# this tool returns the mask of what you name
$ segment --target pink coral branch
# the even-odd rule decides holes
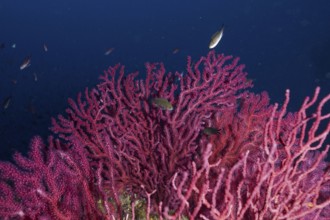
[[[246,152],[239,161],[227,171],[223,168],[217,169],[221,163],[211,167],[208,162],[213,154],[203,154],[203,166],[196,170],[191,170],[191,178],[188,178],[187,170],[178,185],[173,183],[173,187],[181,200],[181,206],[171,216],[167,213],[169,209],[164,209],[165,218],[174,219],[183,215],[193,219],[197,217],[204,219],[304,219],[327,219],[330,202],[329,187],[330,183],[329,166],[323,161],[330,149],[329,144],[320,152],[324,139],[329,133],[329,114],[322,114],[323,107],[330,101],[330,94],[319,102],[316,113],[309,117],[292,118],[289,114],[286,118],[286,109],[289,102],[289,91],[287,91],[285,103],[280,111],[276,104],[273,108],[272,113],[265,127],[263,145],[258,152]],[[284,145],[280,139],[283,126],[288,124],[289,120],[296,123],[291,123],[292,128],[289,136],[294,139],[293,144]],[[319,89],[316,89],[313,99],[304,102],[299,112],[300,115],[305,115],[308,110],[316,104]],[[209,182],[210,174],[218,171],[218,177],[215,183]],[[320,125],[325,122],[325,128],[320,131]],[[313,128],[313,132],[305,132],[309,127]],[[172,182],[177,182],[178,172]],[[312,122],[311,127],[305,124]],[[281,153],[284,149],[288,154]],[[250,160],[257,156],[257,160]],[[304,138],[304,142],[299,141]],[[209,144],[207,149],[211,149]]]
[[[124,66],[117,65],[105,71],[98,86],[79,94],[76,101],[69,99],[69,107],[65,115],[52,120],[54,137],[50,137],[47,148],[38,137],[33,140],[28,158],[15,154],[15,165],[0,161],[0,218],[22,218],[87,219],[113,219],[144,218],[149,219],[158,214],[160,219],[299,219],[326,219],[330,209],[330,165],[324,160],[330,147],[325,143],[330,131],[330,113],[325,111],[330,102],[330,94],[318,102],[320,88],[316,89],[313,97],[305,99],[299,111],[293,113],[287,112],[291,92],[287,90],[282,108],[279,104],[270,105],[267,93],[254,94],[245,90],[253,85],[247,80],[243,65],[239,64],[239,59],[217,54],[213,51],[194,63],[189,56],[185,73],[167,73],[163,63],[146,63],[146,79],[137,79],[138,73],[126,74]],[[160,108],[153,102],[156,97],[166,99],[173,107],[172,111]],[[143,207],[135,206],[134,201],[142,201]],[[131,204],[124,204],[123,197],[130,199]],[[144,209],[143,217],[137,209]],[[315,108],[314,113],[308,114]]]

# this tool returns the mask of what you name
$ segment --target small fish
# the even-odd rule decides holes
[[[114,49],[115,48],[110,48],[103,54],[107,56],[108,55],[112,53]]]
[[[44,42],[43,47],[44,51],[47,52],[48,51],[48,47]]]
[[[172,54],[176,54],[181,50],[179,48],[175,48],[172,52]]]
[[[33,75],[34,77],[34,81],[37,82],[38,80],[37,75],[34,71]]]
[[[97,202],[97,205],[101,212],[105,214],[106,212],[106,211],[103,200],[101,199],[100,198]]]
[[[173,106],[172,105],[167,99],[163,98],[154,98],[150,101],[158,107],[162,108],[164,110],[169,110],[169,111],[173,110]]]
[[[4,49],[5,47],[5,43],[0,43],[0,49]]]
[[[6,97],[3,103],[3,109],[7,109],[9,106],[11,102],[11,96],[7,96],[9,97]]]
[[[16,48],[16,44],[14,42],[11,47],[14,49]]]
[[[203,129],[203,133],[210,136],[211,135],[219,134],[219,129],[212,127],[206,127]]]
[[[211,40],[209,45],[209,49],[215,48],[220,41],[223,36],[224,29],[224,25],[222,25],[222,28],[214,34],[212,35]]]
[[[22,70],[30,66],[31,64],[31,57],[29,56],[25,58],[22,63],[20,67],[20,70]]]
[[[311,202],[309,202],[305,205],[309,208],[313,208],[314,206],[315,205]]]

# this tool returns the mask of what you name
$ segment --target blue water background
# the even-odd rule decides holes
[[[76,99],[77,93],[94,86],[99,82],[98,78],[106,68],[119,62],[126,65],[128,71],[138,70],[143,74],[145,61],[157,62],[162,60],[168,70],[184,71],[188,54],[195,59],[207,54],[210,37],[224,24],[226,28],[222,40],[216,48],[216,52],[240,57],[255,85],[253,91],[257,92],[268,90],[272,102],[283,102],[285,89],[290,88],[292,99],[289,107],[290,111],[297,110],[306,96],[312,95],[316,86],[322,86],[321,95],[330,94],[330,1],[284,0],[271,1],[259,0],[235,0],[231,1],[217,0],[189,1],[185,0],[175,1],[132,1],[123,0],[117,1],[88,1],[8,0],[1,0],[0,5],[0,44],[4,42],[4,48],[0,50],[0,99],[1,103],[11,95],[11,105],[5,110],[1,105],[0,116],[0,159],[9,159],[15,151],[26,152],[31,138],[35,135],[41,135],[45,140],[50,133],[50,118],[63,113],[68,106],[67,101],[69,97]],[[26,56],[31,56],[31,66],[21,71],[19,67]],[[103,55],[108,48],[115,48],[109,56]],[[45,43],[49,49],[46,53],[42,47]],[[179,52],[175,54],[171,53],[177,48]],[[323,110],[329,112],[329,105]],[[33,77],[37,74],[37,82]]]

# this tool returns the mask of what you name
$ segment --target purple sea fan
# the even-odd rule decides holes
[[[257,95],[244,90],[252,86],[237,59],[212,52],[195,63],[189,57],[186,74],[167,73],[163,64],[146,64],[147,73],[145,79],[137,79],[137,72],[126,75],[122,64],[111,67],[106,71],[97,87],[78,95],[78,101],[69,100],[70,107],[65,115],[53,120],[53,131],[57,137],[50,136],[48,147],[37,137],[33,139],[28,157],[15,154],[16,165],[0,161],[0,218],[6,219],[150,219],[156,216],[160,219],[265,219],[327,219],[330,207],[330,164],[324,160],[330,147],[324,143],[330,131],[330,113],[325,111],[330,102],[330,94],[317,103],[319,87],[311,99],[307,98],[297,113],[287,113],[289,90],[281,109],[278,104],[270,105],[266,93]],[[167,100],[174,108],[162,109],[152,101],[155,97]],[[207,128],[215,132],[204,132]]]
[[[15,154],[14,158],[15,164],[7,162],[0,162],[0,219],[59,219],[63,220],[68,219],[72,220],[77,219],[97,219],[102,213],[96,202],[100,197],[94,187],[90,168],[82,148],[77,148],[73,145],[69,147],[72,149],[65,151],[59,150],[59,148],[66,148],[50,138],[48,147],[44,145],[40,137],[34,137],[31,143],[31,148],[28,157],[24,157],[20,154]]]
[[[330,203],[330,166],[324,159],[329,151],[330,145],[324,146],[324,142],[329,134],[330,130],[330,113],[321,114],[325,105],[329,103],[330,95],[321,100],[314,115],[307,116],[307,112],[316,102],[319,92],[319,88],[317,88],[314,96],[311,100],[307,97],[299,111],[295,114],[285,114],[289,100],[289,90],[286,94],[286,100],[280,111],[277,104],[271,108],[270,114],[265,124],[261,142],[257,150],[254,146],[251,152],[248,148],[231,166],[221,162],[226,159],[225,155],[213,150],[217,149],[214,144],[209,143],[207,148],[203,155],[201,163],[192,162],[193,167],[190,171],[178,172],[173,180],[173,187],[176,191],[181,201],[179,208],[174,211],[161,204],[160,208],[166,219],[176,219],[183,216],[193,219],[199,218],[204,219],[314,219],[329,219]]]
[[[251,86],[251,82],[246,80],[246,74],[243,70],[244,65],[238,65],[238,58],[234,59],[230,56],[216,55],[214,51],[194,63],[188,57],[187,72],[183,75],[176,73],[167,73],[163,64],[146,64],[147,73],[144,80],[136,79],[137,73],[125,75],[124,66],[118,65],[109,68],[102,77],[102,81],[97,88],[90,91],[86,90],[84,99],[80,94],[77,103],[71,100],[69,101],[71,108],[67,110],[67,117],[59,116],[59,120],[53,120],[53,131],[59,134],[60,138],[70,142],[72,138],[79,140],[87,150],[90,163],[98,165],[103,186],[111,191],[120,210],[120,193],[128,193],[133,197],[146,198],[151,192],[155,192],[151,198],[153,212],[157,212],[159,202],[175,208],[177,199],[171,188],[171,179],[178,170],[184,170],[190,168],[190,161],[195,159],[206,146],[198,144],[207,120],[219,110],[234,108],[236,99],[243,95],[242,90]],[[164,110],[150,102],[154,98],[162,98],[168,100],[173,106],[173,111]]]

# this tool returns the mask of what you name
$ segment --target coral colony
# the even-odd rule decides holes
[[[33,138],[28,156],[24,157],[18,153],[14,155],[15,165],[8,162],[0,162],[0,219],[194,219],[329,219],[330,207],[330,165],[325,160],[330,146],[325,144],[330,128],[330,115],[329,110],[330,94],[320,100],[318,87],[311,98],[306,98],[297,112],[286,112],[291,93],[287,89],[283,104],[270,104],[266,93],[255,94],[247,90],[253,85],[246,77],[243,65],[237,63],[239,59],[217,54],[213,51],[195,62],[189,57],[185,74],[167,73],[162,63],[146,63],[146,79],[137,79],[138,73],[125,74],[123,65],[112,66],[105,72],[96,88],[78,95],[77,101],[70,100],[66,115],[52,120],[54,136],[50,136],[47,145],[38,137]],[[165,100],[170,107],[162,109],[160,101]],[[152,100],[158,100],[157,106]]]

